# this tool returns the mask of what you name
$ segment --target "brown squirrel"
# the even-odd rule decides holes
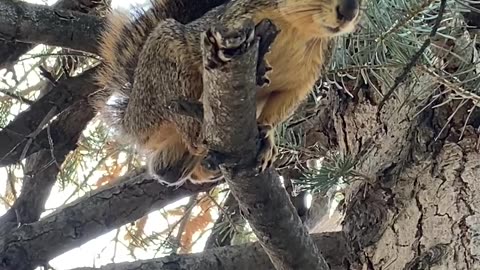
[[[277,152],[274,140],[274,128],[289,116],[307,96],[320,74],[328,44],[332,38],[353,31],[359,19],[359,0],[233,0],[213,8],[191,22],[184,24],[173,19],[171,14],[182,8],[181,0],[154,0],[149,10],[132,19],[118,12],[111,14],[101,41],[100,52],[104,64],[98,75],[98,82],[104,95],[98,104],[98,110],[108,125],[119,133],[121,138],[149,152],[148,171],[160,181],[172,185],[179,185],[188,180],[195,183],[220,180],[222,176],[218,170],[206,168],[202,163],[208,151],[199,141],[202,124],[190,117],[172,113],[169,109],[172,100],[199,101],[203,90],[202,81],[202,56],[200,39],[202,34],[218,21],[227,10],[231,20],[249,18],[257,24],[267,18],[280,30],[271,47],[271,51],[265,57],[272,69],[269,74],[269,83],[257,91],[257,122],[266,133],[267,149],[261,152],[261,170],[265,170],[275,159]]]

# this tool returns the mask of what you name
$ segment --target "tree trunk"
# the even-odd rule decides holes
[[[342,92],[331,91],[329,95],[331,121],[324,126],[324,131],[333,125],[336,132],[330,132],[328,136],[337,140],[339,151],[355,157],[357,162],[356,171],[357,178],[352,182],[347,192],[343,229],[354,253],[354,259],[349,269],[480,269],[480,213],[480,196],[474,191],[480,189],[480,160],[478,126],[480,120],[478,110],[471,113],[472,105],[469,101],[458,109],[458,102],[451,102],[436,108],[432,106],[444,102],[441,95],[435,103],[424,97],[413,101],[409,99],[411,93],[435,93],[429,84],[433,79],[425,74],[416,74],[421,82],[413,89],[401,88],[396,92],[398,97],[388,100],[381,111],[377,112],[378,101],[370,89],[366,88],[353,91],[354,99],[346,98]]]

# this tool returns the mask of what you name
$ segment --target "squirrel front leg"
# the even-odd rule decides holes
[[[257,119],[261,141],[260,150],[258,156],[260,164],[260,170],[261,172],[268,168],[275,162],[278,151],[275,141],[275,127],[289,117],[297,107],[297,106],[302,100],[304,97],[294,90],[291,91],[277,91],[270,93],[265,102]]]

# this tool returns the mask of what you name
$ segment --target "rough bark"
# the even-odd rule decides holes
[[[12,67],[21,56],[26,53],[33,48],[34,44],[18,42],[5,39],[0,36],[0,69],[4,68],[8,69]],[[100,4],[103,4],[103,2],[99,2],[92,0],[59,0],[52,6],[56,9],[60,9],[76,11],[84,13],[89,13]]]
[[[479,152],[474,148],[479,135],[469,134],[460,141],[444,141],[435,154],[406,166],[400,174],[391,192],[395,194],[394,205],[397,209],[389,209],[390,214],[384,222],[388,224],[378,242],[373,246],[366,249],[370,263],[376,268],[384,266],[386,262],[390,262],[393,268],[417,269],[421,265],[433,265],[432,269],[480,269],[480,261],[479,231],[478,225],[480,215],[478,210],[480,200],[475,191],[480,188],[478,181],[480,177]],[[423,151],[415,151],[415,155],[425,155]],[[383,191],[374,189],[370,192],[378,192]],[[396,241],[399,245],[390,245]]]
[[[93,15],[89,15],[67,9],[73,8],[76,9],[74,5],[60,5],[51,7],[26,3],[21,1],[2,1],[0,4],[0,40],[4,40],[0,47],[0,68],[6,67],[17,60],[21,55],[31,49],[31,43],[62,47],[85,52],[96,53],[99,39],[99,35],[103,29],[104,19]],[[226,0],[202,0],[196,1],[183,0],[179,1],[166,1],[169,3],[165,12],[165,17],[171,17],[183,23],[187,23],[199,17],[212,8],[226,2]]]
[[[210,249],[198,254],[172,255],[158,259],[139,261],[132,263],[124,263],[112,264],[97,268],[91,268],[87,267],[72,269],[73,270],[143,270],[166,269],[205,270],[241,270],[250,269],[275,270],[267,255],[259,243],[250,244]],[[348,254],[348,247],[341,231],[334,233],[329,233],[312,235],[312,237],[329,264],[332,270],[344,270],[344,261],[348,259],[341,254]]]
[[[93,15],[87,15],[83,13],[41,5],[31,4],[20,1],[0,1],[0,38],[7,42],[17,42],[24,43],[45,44],[62,47],[67,47],[71,49],[90,52],[95,52],[97,45],[97,37],[102,29],[102,19]],[[28,51],[31,47],[28,45],[23,44],[16,54]],[[12,55],[6,59],[3,63],[10,62],[16,58]],[[10,49],[6,51],[12,51],[12,45],[6,44]]]
[[[0,131],[0,140],[2,143],[0,147],[0,166],[4,166],[13,164],[33,153],[42,149],[50,149],[49,139],[53,139],[54,144],[68,143],[69,137],[73,133],[67,133],[62,129],[54,129],[60,124],[57,119],[52,125],[50,136],[47,131],[43,126],[55,116],[79,100],[86,99],[88,95],[94,92],[96,88],[93,78],[96,68],[91,69],[76,77],[61,81],[48,93],[20,114],[10,123]]]
[[[186,184],[179,188],[168,188],[155,180],[147,178],[143,169],[137,172],[132,172],[118,180],[114,186],[106,186],[85,197],[65,206],[53,213],[32,224],[24,224],[18,228],[11,231],[6,235],[0,235],[0,270],[30,270],[40,265],[46,264],[50,260],[65,252],[81,245],[111,230],[140,218],[152,211],[161,208],[182,198],[204,191],[208,191],[213,185],[198,185]]]
[[[397,97],[386,102],[381,112],[377,113],[378,96],[369,88],[351,89],[355,98],[351,99],[338,92],[332,91],[328,97],[331,107],[331,124],[335,131],[331,136],[339,138],[336,150],[357,157],[358,163],[355,170],[364,176],[351,183],[347,196],[343,229],[352,248],[355,257],[348,269],[427,269],[479,269],[478,222],[480,200],[476,194],[480,172],[478,145],[478,135],[475,129],[480,118],[477,110],[467,117],[472,104],[467,104],[456,112],[455,116],[448,120],[459,104],[452,102],[434,109],[433,105],[444,102],[440,99],[427,107],[422,113],[416,115],[428,102],[432,88],[430,75],[417,72],[419,84],[413,89],[402,87],[397,91]],[[415,100],[410,99],[413,92],[417,96]],[[465,125],[465,133],[460,137]]]
[[[420,115],[415,116],[422,103],[405,102],[409,97],[404,88],[397,90],[398,98],[387,102],[378,116],[377,111],[378,98],[371,90],[365,89],[348,89],[356,96],[353,100],[340,92],[331,91],[327,99],[328,109],[321,113],[319,124],[311,129],[311,141],[318,141],[327,149],[333,149],[359,157],[360,161],[357,170],[367,177],[352,184],[346,204],[346,214],[343,229],[356,257],[343,269],[417,269],[432,264],[432,269],[479,269],[480,252],[478,247],[480,230],[479,199],[476,192],[480,175],[477,126],[479,117],[476,113],[472,114],[463,137],[459,136],[463,128],[467,112],[461,109],[451,123],[447,121],[455,107],[444,106],[434,110],[430,107]],[[174,199],[189,195],[199,190],[167,190],[149,179],[127,181],[122,187],[110,187],[84,200],[74,203],[36,223],[24,225],[0,239],[0,268],[5,269],[23,269],[40,264],[65,251],[81,244],[104,232],[142,216],[153,206],[160,207]],[[257,176],[247,162],[223,167],[230,185],[250,223],[269,254],[281,254],[284,261],[301,261],[315,252],[315,248],[302,252],[304,245],[298,241],[307,239],[293,208],[288,202],[288,197],[272,171]],[[243,110],[250,112],[251,93],[243,97],[244,92],[229,92],[233,87],[218,77],[219,85],[227,87],[225,93],[218,91],[221,103],[211,103],[210,107],[219,107],[217,121],[209,130],[214,133],[218,127],[227,127],[221,131],[209,142],[230,156],[224,163],[231,163],[240,158],[253,159],[255,130],[252,117]],[[58,32],[39,21],[35,28],[46,30],[42,34],[20,27],[20,39],[29,42],[51,42],[58,45],[72,41],[64,38],[57,41],[48,39]],[[234,77],[240,89],[254,83],[254,74],[239,72],[244,78]],[[7,21],[0,28],[5,27],[7,34],[18,22]],[[415,94],[428,92],[428,87],[421,83]],[[50,110],[33,120],[36,128]],[[18,4],[27,5],[17,1],[3,1],[0,5]],[[420,82],[428,82],[431,78],[417,74]],[[9,164],[14,163],[20,156],[21,151],[16,153]],[[445,124],[447,128],[439,139],[435,139]],[[233,78],[232,73],[221,73],[224,79]],[[234,143],[233,148],[225,148],[224,142]],[[81,51],[96,50],[88,45]],[[18,17],[19,21],[29,22],[28,18]],[[20,128],[30,134],[33,130],[29,128]],[[16,146],[19,141],[14,140],[10,146]],[[72,26],[85,22],[70,22]],[[176,261],[177,257],[170,257],[165,259]],[[45,243],[53,244],[46,250]],[[0,68],[3,54],[0,50]],[[245,152],[236,146],[246,147]],[[223,109],[233,105],[230,111]],[[31,146],[35,150],[36,143]]]
[[[229,62],[217,64],[216,51],[218,44],[212,44],[210,39],[202,37],[202,47],[205,67],[204,76],[204,127],[206,142],[214,154],[216,160],[220,160],[222,171],[233,195],[239,203],[240,208],[276,269],[309,269],[328,269],[327,265],[297,214],[295,209],[289,199],[287,192],[281,185],[278,175],[273,169],[269,169],[259,175],[256,160],[257,147],[256,143],[257,129],[255,118],[255,96],[257,68],[258,41],[235,57]],[[238,28],[227,29],[223,28],[215,28],[216,36],[220,35],[222,40],[231,29],[244,33],[253,28],[253,22],[246,22]]]

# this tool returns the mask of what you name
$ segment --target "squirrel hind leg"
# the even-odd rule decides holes
[[[188,180],[196,165],[200,161],[200,157],[192,155],[179,139],[174,143],[171,139],[169,142],[163,145],[165,147],[158,148],[149,155],[147,165],[148,173],[159,182],[168,186],[181,186],[184,182]]]
[[[180,159],[176,160],[165,160],[165,153],[161,150],[154,153],[149,157],[148,164],[148,173],[159,182],[168,186],[181,186],[189,179],[195,165],[197,158],[187,153]]]
[[[220,170],[210,170],[201,165],[202,156],[193,155],[187,150],[180,156],[182,157],[176,159],[168,155],[164,148],[155,152],[149,157],[147,166],[149,174],[161,183],[170,186],[182,186],[187,180],[194,184],[201,184],[215,182],[223,180],[223,176]]]
[[[206,183],[217,182],[223,180],[223,176],[221,172],[218,168],[214,170],[210,170],[206,168],[202,165],[200,161],[196,164],[196,166],[190,175],[189,174],[188,180],[194,184],[202,184]]]

